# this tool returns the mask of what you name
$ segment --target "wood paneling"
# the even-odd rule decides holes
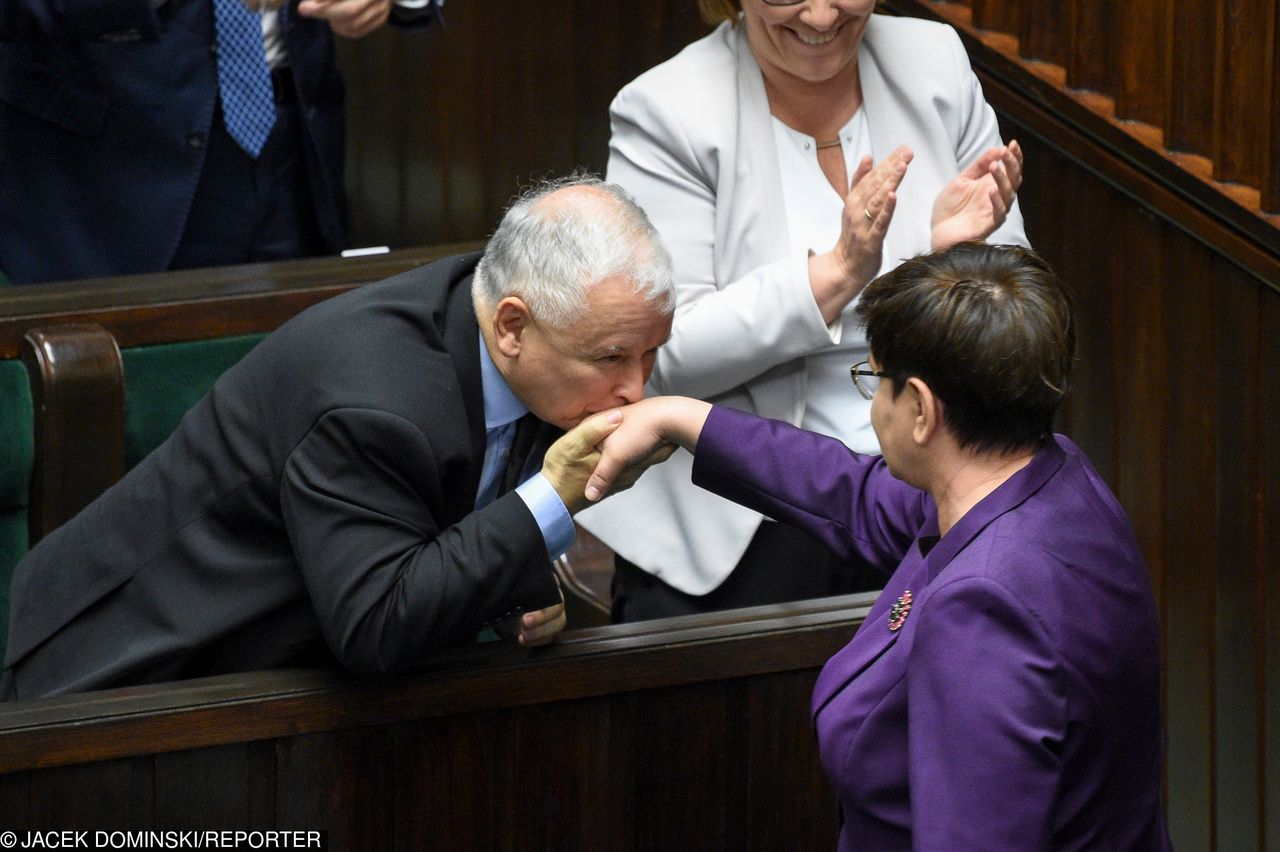
[[[870,606],[873,595],[754,609],[745,619],[719,614],[582,631],[531,653],[493,644],[445,652],[423,673],[373,684],[323,672],[264,672],[0,706],[0,801],[5,829],[306,829],[327,831],[330,849],[568,850],[832,849],[838,825],[833,794],[822,779],[807,707],[819,665],[848,639]],[[672,665],[686,655],[706,661],[702,666]],[[120,727],[123,718],[145,719],[144,725]],[[49,742],[63,743],[51,756]]]
[[[1004,130],[1024,140],[1028,173],[1021,197],[1033,243],[1074,287],[1081,316],[1079,356],[1071,402],[1060,423],[1087,451],[1127,508],[1150,566],[1164,624],[1167,803],[1175,848],[1214,849],[1268,848],[1275,835],[1277,705],[1274,651],[1277,632],[1276,493],[1280,489],[1275,436],[1280,433],[1276,339],[1280,332],[1280,293],[1149,207],[1100,169],[1096,158],[1064,148],[1065,135],[1040,133],[1006,112]]]
[[[459,3],[446,8],[447,28],[409,34],[386,29],[362,40],[342,43],[340,59],[348,81],[349,125],[348,187],[352,244],[404,246],[481,239],[491,233],[511,197],[532,181],[584,168],[603,173],[609,136],[608,105],[621,86],[706,31],[691,0],[633,3],[616,0],[555,0],[549,3]]]
[[[1003,0],[885,0],[886,7],[901,10],[916,6],[981,35],[983,42],[1014,58],[1159,154],[1167,156],[1235,204],[1264,218],[1273,232],[1280,225],[1280,126],[1276,104],[1280,66],[1277,45],[1278,8],[1272,0],[1149,0],[1113,4],[1073,0],[1028,4]]]
[[[1270,125],[1276,96],[1271,75],[1266,73],[1272,64],[1275,47],[1272,37],[1277,10],[1275,0],[1227,0],[1222,20],[1223,40],[1221,87],[1214,98],[1220,105],[1220,148],[1215,159],[1218,179],[1260,188],[1267,183],[1271,139],[1266,130]]]
[[[1220,850],[1275,848],[1280,842],[1280,677],[1275,672],[1280,636],[1280,571],[1276,571],[1280,520],[1280,391],[1280,242],[1274,228],[1240,217],[1159,158],[1149,157],[1087,110],[1079,110],[1037,69],[1022,69],[994,39],[965,39],[1006,135],[1019,137],[1026,150],[1026,178],[1020,197],[1032,242],[1076,290],[1081,328],[1074,388],[1059,423],[1089,454],[1128,510],[1148,562],[1163,618],[1167,809],[1175,848]],[[1275,4],[1194,0],[1184,4],[1145,2],[1090,12],[1111,17],[1119,31],[1176,34],[1173,84],[1164,107],[1184,142],[1238,179],[1260,174],[1258,148],[1269,148],[1267,169],[1274,169],[1276,142],[1274,108]],[[1123,46],[1110,71],[1160,67],[1159,50]],[[888,6],[927,15],[943,4],[899,0]],[[1082,31],[1069,2],[1062,11],[1077,38]],[[948,6],[947,16],[963,25],[964,16]]]

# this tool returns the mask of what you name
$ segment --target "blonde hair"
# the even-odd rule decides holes
[[[741,11],[741,0],[698,0],[699,11],[704,21],[710,25],[715,26],[725,21],[729,21],[736,25]]]

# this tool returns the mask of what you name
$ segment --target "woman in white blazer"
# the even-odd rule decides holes
[[[875,0],[699,0],[700,10],[717,29],[624,87],[614,100],[608,178],[628,189],[647,212],[675,259],[679,305],[671,339],[661,350],[648,388],[652,393],[690,395],[833,435],[860,452],[878,452],[866,404],[849,383],[849,366],[866,358],[866,341],[852,317],[852,303],[866,283],[906,258],[971,238],[1027,245],[1015,195],[1021,180],[1021,153],[1015,141],[1005,145],[955,30],[937,23],[872,14]],[[837,560],[816,541],[690,484],[691,456],[681,451],[624,492],[578,515],[577,520],[619,554],[614,582],[614,620],[627,621],[878,588],[883,578]]]

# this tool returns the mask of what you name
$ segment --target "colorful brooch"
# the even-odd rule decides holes
[[[913,597],[910,590],[904,590],[903,594],[897,598],[888,615],[888,626],[890,631],[896,631],[900,629],[904,623],[911,609],[913,601]]]

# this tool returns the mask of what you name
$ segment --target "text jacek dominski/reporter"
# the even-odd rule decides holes
[[[12,831],[0,832],[0,848],[7,849],[287,849],[325,849],[324,832],[316,830],[164,830],[158,831],[50,830],[17,833]]]

